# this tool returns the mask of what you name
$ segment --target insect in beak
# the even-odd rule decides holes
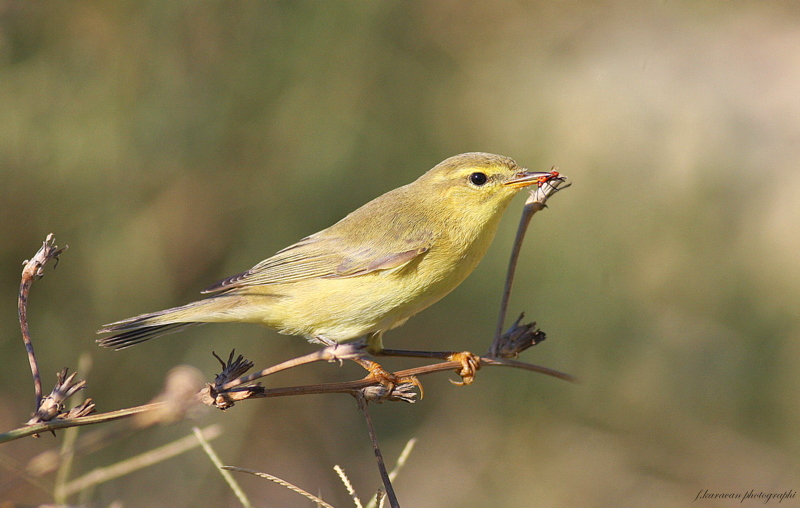
[[[524,188],[535,184],[540,187],[551,180],[557,179],[561,180],[560,173],[556,171],[544,172],[537,172],[521,171],[512,178],[504,183],[504,185],[514,188]]]

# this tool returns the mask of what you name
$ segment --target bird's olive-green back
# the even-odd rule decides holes
[[[517,190],[502,185],[521,170],[512,159],[492,154],[470,153],[452,157],[439,164],[412,183],[393,190],[367,203],[330,227],[284,249],[246,272],[229,278],[209,288],[206,292],[259,285],[284,284],[310,278],[349,277],[400,266],[432,249],[450,249],[454,258],[461,257],[488,227],[490,241],[500,215]],[[475,173],[486,174],[486,181],[482,186],[472,183],[469,176]]]

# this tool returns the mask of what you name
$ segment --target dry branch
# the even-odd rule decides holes
[[[28,325],[27,312],[27,305],[30,289],[33,282],[43,277],[45,264],[54,258],[58,265],[58,256],[69,247],[59,249],[54,243],[54,236],[51,232],[47,237],[42,246],[32,258],[24,261],[18,300],[18,311],[21,330],[27,352],[34,383],[36,399],[36,411],[40,408],[42,400],[42,383]]]

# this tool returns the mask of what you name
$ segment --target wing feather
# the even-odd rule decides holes
[[[428,241],[410,242],[403,246],[405,250],[395,252],[380,246],[361,247],[356,249],[346,247],[339,238],[316,238],[312,236],[286,248],[244,272],[225,279],[203,291],[207,293],[259,285],[285,284],[313,278],[337,278],[358,276],[377,271],[394,269],[406,264],[428,251],[431,245]]]
[[[436,239],[436,227],[430,223],[424,209],[427,202],[421,201],[411,186],[405,186],[394,190],[366,204],[329,228],[307,237],[275,254],[246,271],[221,281],[202,292],[207,293],[261,285],[285,284],[313,278],[330,278],[353,277],[378,271],[394,269],[404,265],[423,255],[431,249]]]

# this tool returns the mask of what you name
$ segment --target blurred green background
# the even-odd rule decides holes
[[[158,394],[171,367],[189,363],[211,380],[218,366],[210,351],[225,355],[233,347],[263,367],[315,349],[304,341],[252,325],[209,325],[117,353],[96,347],[94,331],[104,323],[190,301],[212,282],[247,268],[292,242],[327,226],[370,199],[412,180],[449,155],[467,151],[499,152],[536,171],[556,166],[575,183],[532,220],[509,313],[526,312],[550,337],[521,358],[578,375],[578,385],[511,369],[484,369],[470,388],[453,387],[444,375],[425,377],[426,398],[416,405],[382,404],[371,409],[389,465],[412,436],[419,442],[395,486],[403,507],[684,506],[699,493],[800,490],[800,170],[800,6],[794,2],[576,2],[0,2],[0,430],[10,430],[28,419],[34,396],[15,311],[20,268],[51,231],[68,248],[58,269],[33,286],[28,315],[47,391],[57,371],[90,354],[87,394],[103,412],[144,403]],[[340,395],[251,401],[224,413],[208,410],[191,421],[126,435],[75,461],[73,478],[189,434],[192,425],[222,424],[223,436],[213,442],[225,463],[275,474],[341,507],[353,505],[331,467],[342,465],[364,499],[380,486],[362,416],[349,396]],[[509,210],[492,249],[474,274],[449,297],[385,337],[388,347],[485,350],[493,331],[507,258],[523,197]],[[240,506],[204,454],[195,450],[71,499],[92,506]],[[0,447],[0,499],[34,504],[52,501],[53,475],[29,482],[20,475],[33,456],[60,445],[63,435],[17,441]],[[352,379],[364,375],[357,366],[315,365],[271,379],[267,386]],[[295,494],[260,478],[238,476],[256,506],[310,506]],[[697,500],[696,506],[731,506],[735,501]],[[409,360],[385,363],[391,368],[418,364]]]

